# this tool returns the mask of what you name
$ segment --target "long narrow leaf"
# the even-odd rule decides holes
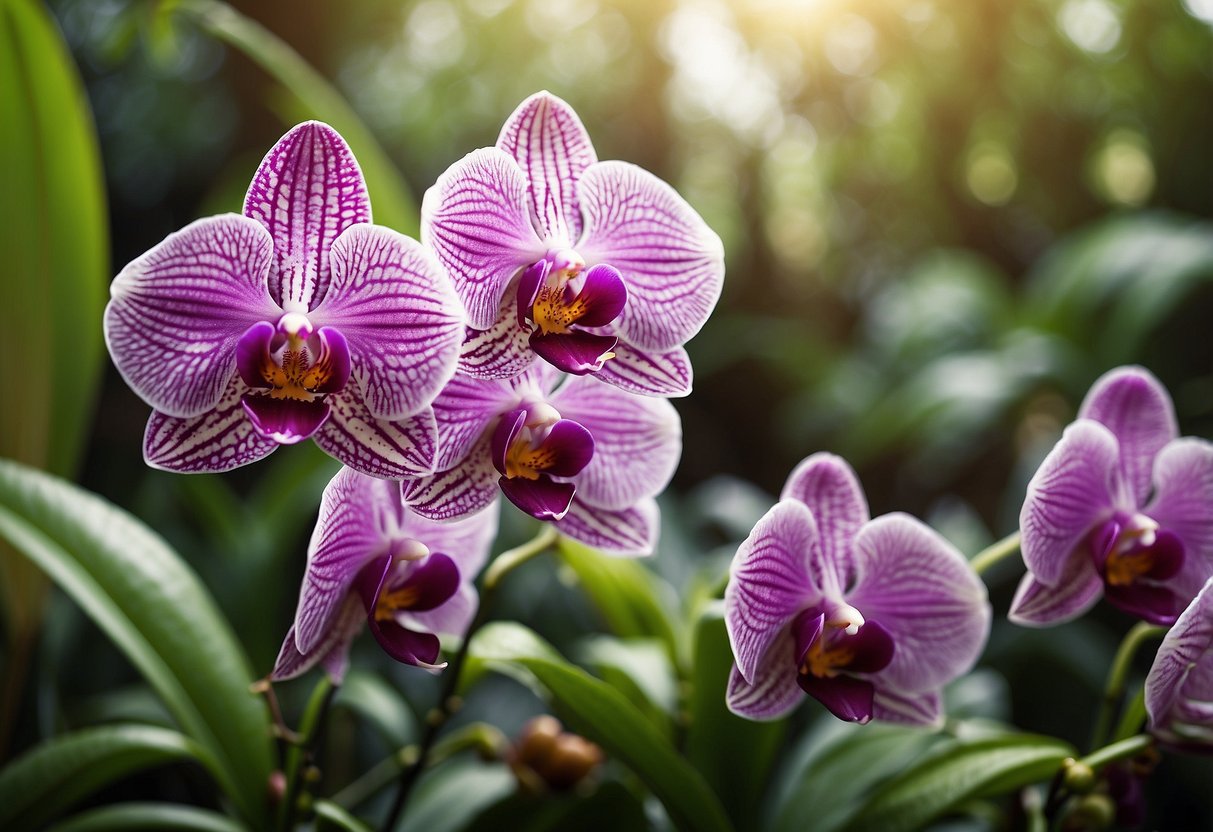
[[[157,691],[181,727],[216,759],[220,782],[247,820],[259,826],[266,818],[266,786],[271,769],[270,728],[264,706],[247,690],[252,674],[238,644],[205,588],[165,542],[134,518],[100,498],[59,479],[8,461],[0,461],[0,535],[38,564],[109,635]]]
[[[52,827],[48,832],[164,832],[168,830],[179,830],[183,832],[247,832],[249,828],[228,817],[211,811],[188,806],[163,803],[143,802],[132,802],[105,807],[80,814]]]
[[[207,755],[198,745],[176,731],[141,725],[118,725],[90,728],[54,739],[32,749],[0,772],[0,829],[29,829],[36,828],[107,785],[141,769],[183,760],[203,760]]]

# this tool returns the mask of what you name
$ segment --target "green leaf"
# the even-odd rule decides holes
[[[285,117],[289,123],[313,117],[327,122],[346,139],[359,163],[370,193],[375,221],[416,238],[419,232],[419,216],[417,206],[403,177],[369,129],[337,89],[287,44],[270,31],[225,3],[214,0],[177,0],[162,4],[165,12],[181,14],[209,35],[243,53],[279,83],[288,95]]]
[[[533,633],[530,638],[544,648],[531,655],[495,650],[487,656],[480,652],[482,645],[479,634],[470,647],[472,655],[497,663],[515,664],[530,673],[549,695],[559,713],[573,730],[600,745],[608,754],[628,766],[663,803],[677,827],[686,830],[728,830],[732,828],[715,794],[695,769],[684,760],[661,734],[626,697],[606,683],[552,655],[554,651]],[[515,647],[525,640],[516,636]],[[514,630],[526,630],[515,624]]]
[[[144,802],[131,802],[101,808],[82,813],[52,827],[48,832],[162,832],[179,829],[183,832],[248,832],[249,828],[228,817],[211,811],[189,806],[164,803]]]
[[[419,783],[411,799],[403,822],[398,828],[400,832],[456,832],[465,828],[478,813],[509,795],[516,787],[516,779],[506,766],[464,759],[456,759],[427,773]]]
[[[850,832],[877,830],[881,832],[909,832],[917,829],[971,799],[999,795],[1051,777],[1067,757],[1075,756],[1075,749],[1053,738],[1016,734],[1008,736],[952,745],[927,758],[878,789],[868,800],[863,809],[846,828]]]
[[[399,692],[380,676],[369,672],[354,670],[348,674],[335,696],[334,707],[345,708],[355,712],[373,724],[391,747],[398,748],[405,746],[419,735],[415,716]]]
[[[264,704],[247,690],[252,674],[236,640],[204,587],[167,544],[139,521],[99,497],[52,476],[8,461],[0,461],[0,535],[35,562],[108,634],[156,690],[182,729],[214,757],[221,786],[253,826],[265,825],[267,785],[272,765],[270,728]]]
[[[659,590],[662,585],[659,578],[634,559],[609,557],[563,536],[558,543],[559,557],[577,576],[583,589],[606,620],[607,625],[614,634],[626,638],[644,637],[657,638],[666,644],[672,661],[678,658],[678,642],[674,628]]]
[[[207,756],[202,749],[178,732],[139,724],[89,728],[50,740],[30,750],[0,772],[0,829],[37,828],[78,802],[111,783],[141,769],[183,760],[204,760]]]
[[[695,632],[691,678],[692,691],[689,700],[690,724],[687,735],[687,756],[715,792],[720,795],[734,823],[739,829],[756,828],[760,817],[759,809],[769,781],[769,774],[786,731],[786,720],[755,722],[737,716],[728,710],[725,697],[733,660],[723,616],[723,602],[708,607],[700,617]]]
[[[582,663],[592,668],[598,676],[625,695],[667,738],[673,735],[672,718],[678,710],[678,681],[665,645],[656,639],[621,639],[604,635],[595,635],[582,640],[577,645],[576,655]]]
[[[332,801],[320,800],[315,803],[314,808],[316,819],[315,829],[319,832],[328,829],[344,830],[346,832],[372,832],[372,828]]]

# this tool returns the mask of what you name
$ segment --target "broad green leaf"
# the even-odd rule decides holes
[[[270,728],[264,704],[247,689],[253,675],[236,640],[203,585],[164,541],[136,519],[99,497],[59,479],[8,461],[0,461],[0,535],[36,563],[111,637],[163,699],[179,725],[214,758],[220,784],[252,825],[262,824],[266,817],[266,787],[272,766]]]
[[[516,788],[516,779],[506,766],[465,759],[456,759],[429,772],[422,778],[410,799],[408,808],[402,823],[398,828],[399,832],[454,832],[464,829],[479,812],[503,799]]]
[[[576,656],[580,662],[592,668],[598,676],[621,692],[639,709],[668,737],[673,735],[672,718],[678,710],[678,681],[665,645],[655,639],[622,639],[598,634],[578,642]]]
[[[370,672],[355,670],[347,675],[334,699],[334,707],[343,707],[355,712],[373,724],[391,747],[399,748],[416,739],[419,733],[416,718],[398,690],[380,676]]]
[[[156,832],[175,830],[183,832],[249,832],[249,828],[231,818],[211,811],[184,805],[148,802],[130,802],[101,808],[82,813],[52,827],[49,832]]]
[[[723,615],[723,602],[708,607],[700,617],[695,630],[689,704],[690,718],[686,748],[687,756],[713,790],[720,795],[737,829],[755,828],[760,820],[759,809],[769,782],[770,771],[786,731],[786,720],[759,722],[744,719],[728,711],[725,695],[733,661]]]
[[[529,628],[513,622],[491,622],[481,628],[475,635],[460,678],[458,692],[464,696],[489,670],[496,670],[511,677],[530,688],[535,689],[538,684],[533,675],[515,660],[528,657],[543,657],[558,661],[562,660],[559,653]]]
[[[91,421],[92,402],[101,366],[101,322],[109,275],[108,220],[100,156],[93,122],[81,82],[63,39],[41,0],[0,0],[0,199],[0,250],[4,257],[4,300],[0,311],[0,385],[6,400],[0,411],[0,457],[8,457],[64,475],[73,474]],[[11,647],[6,672],[18,679],[25,669],[12,665],[27,651],[41,620],[47,583],[38,570],[0,541],[0,593]]]
[[[372,832],[372,828],[367,824],[352,815],[348,811],[332,801],[320,800],[314,804],[316,819],[315,829],[319,832],[329,829],[344,830],[344,832]]]
[[[532,675],[552,699],[557,711],[573,730],[600,745],[608,755],[628,766],[662,802],[677,827],[686,830],[728,830],[732,828],[719,801],[709,786],[632,703],[623,694],[577,667],[552,656],[553,649],[532,633],[532,640],[545,648],[532,656],[498,650],[486,656],[480,653],[480,636],[476,637],[470,648],[473,655],[492,662],[517,665]],[[521,645],[525,640],[516,636],[514,646]],[[526,630],[514,624],[516,630]]]
[[[907,832],[918,829],[971,799],[999,795],[1051,777],[1067,757],[1076,756],[1071,746],[1051,738],[1017,734],[1003,737],[956,744],[928,757],[887,783],[868,799],[863,809],[845,829],[849,832]]]
[[[365,124],[337,89],[287,44],[266,28],[220,0],[169,0],[161,5],[164,12],[179,14],[208,34],[247,56],[280,84],[288,96],[284,114],[290,123],[311,118],[325,121],[342,134],[350,146],[364,174],[370,194],[375,221],[416,238],[419,232],[418,208],[403,177]]]
[[[660,594],[660,579],[636,560],[607,556],[563,536],[557,547],[562,560],[577,576],[581,586],[615,635],[627,638],[639,637],[659,639],[666,644],[672,659],[678,658],[678,644],[674,628]]]
[[[213,768],[213,763],[198,745],[176,731],[141,725],[117,725],[89,728],[50,740],[34,748],[0,771],[0,829],[36,828],[107,785],[141,769],[184,760],[206,761]]]

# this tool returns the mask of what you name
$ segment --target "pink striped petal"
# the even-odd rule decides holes
[[[621,341],[614,348],[614,357],[607,361],[593,376],[597,379],[634,394],[667,397],[682,397],[690,394],[692,387],[692,367],[686,351],[681,347],[665,352],[653,352],[641,350]]]
[[[462,308],[450,280],[429,251],[415,241],[384,227],[361,224],[350,227],[334,241],[330,257],[332,280],[329,291],[312,316],[316,323],[335,327],[344,335],[349,347],[353,377],[372,416],[389,421],[402,419],[428,406],[454,372],[464,332]]]
[[[498,507],[494,504],[487,509],[459,519],[443,522],[433,521],[406,509],[399,530],[402,535],[423,542],[432,553],[447,555],[455,562],[465,583],[473,581],[484,566],[497,532],[498,522]],[[400,486],[395,485],[396,497],[399,504]],[[430,628],[434,632],[448,632],[444,630]]]
[[[1164,637],[1145,682],[1145,701],[1150,730],[1165,740],[1181,743],[1195,736],[1204,739],[1206,748],[1213,739],[1213,645],[1213,579],[1210,579]]]
[[[1068,562],[1066,571],[1055,586],[1043,583],[1029,572],[1022,579],[1010,606],[1008,617],[1015,624],[1028,627],[1041,627],[1052,626],[1074,619],[1093,607],[1103,593],[1103,582],[1089,558],[1073,558]]]
[[[586,169],[579,185],[586,220],[585,236],[577,249],[588,263],[607,263],[620,270],[628,291],[628,301],[617,323],[621,339],[642,349],[663,352],[679,347],[700,331],[720,296],[724,274],[723,244],[697,213],[670,186],[648,172],[625,162],[603,162]]]
[[[971,669],[985,645],[990,630],[991,610],[985,587],[958,550],[931,529],[910,515],[895,513],[876,518],[863,526],[855,540],[855,586],[846,594],[846,602],[859,609],[865,618],[880,623],[892,636],[895,647],[891,663],[872,677],[879,688],[914,693],[937,689]]]
[[[402,492],[405,503],[419,515],[434,520],[445,521],[482,511],[497,499],[499,491],[498,484],[499,475],[491,461],[489,436],[484,435],[473,447],[462,462],[447,470],[427,477],[402,479]]]
[[[617,510],[626,508],[641,499],[655,496],[663,490],[672,478],[681,454],[681,423],[677,411],[665,399],[637,396],[584,377],[575,377],[568,380],[548,399],[564,419],[579,423],[593,435],[594,453],[587,466],[574,478],[578,491],[578,499],[590,505]]]
[[[250,389],[237,377],[233,377],[223,396],[211,411],[189,418],[177,418],[154,411],[147,424],[144,439],[144,460],[150,467],[182,473],[222,472],[255,462],[277,449],[278,443],[259,434],[245,412],[241,399]]]
[[[529,342],[531,327],[518,324],[518,293],[511,286],[502,297],[500,310],[496,321],[487,329],[466,328],[459,360],[458,373],[482,379],[511,379],[526,371],[536,359]]]
[[[1020,516],[1022,554],[1028,569],[1044,584],[1057,585],[1063,573],[1070,569],[1069,561],[1076,558],[1091,559],[1086,543],[1088,536],[1098,523],[1110,515],[1124,500],[1118,465],[1118,448],[1116,438],[1104,425],[1088,419],[1080,419],[1065,430],[1062,438],[1045,459],[1029,483]]]
[[[790,633],[790,628],[785,627],[774,639],[768,651],[769,657],[758,667],[753,675],[752,683],[745,678],[735,665],[732,669],[726,693],[726,703],[730,711],[742,717],[754,720],[772,720],[782,717],[792,710],[806,697],[797,682],[797,670],[794,641]]]
[[[432,472],[437,451],[437,428],[433,410],[428,408],[406,419],[391,421],[375,419],[362,401],[343,392],[325,398],[332,408],[329,418],[313,436],[314,442],[328,454],[351,468],[373,477],[394,478]]]
[[[1140,367],[1122,367],[1109,372],[1096,381],[1085,398],[1079,412],[1079,418],[1091,419],[1105,425],[1117,439],[1120,453],[1119,468],[1136,507],[1143,505],[1150,494],[1154,458],[1165,445],[1178,436],[1177,423],[1172,403],[1166,390],[1152,374]]]
[[[819,545],[818,533],[814,517],[803,504],[789,499],[776,504],[759,520],[732,560],[730,579],[725,594],[725,620],[737,668],[747,681],[756,682],[756,676],[775,640],[798,614],[814,604],[820,597],[820,591],[808,567],[813,552]],[[794,674],[798,656],[790,654],[786,662]]]
[[[880,721],[900,724],[939,727],[943,724],[941,697],[938,691],[930,691],[923,693],[907,693],[877,686],[873,706],[873,718]]]
[[[106,343],[117,368],[130,387],[155,410],[172,417],[194,417],[211,410],[222,397],[235,371],[235,346],[242,334],[261,319],[277,320],[281,313],[267,295],[265,283],[270,264],[271,242],[268,234],[256,222],[230,214],[201,219],[174,233],[145,254],[128,264],[114,280],[104,318]]]
[[[343,681],[348,665],[350,643],[366,622],[366,613],[358,596],[349,595],[331,626],[324,634],[322,639],[307,653],[302,653],[298,650],[295,630],[293,625],[284,640],[270,677],[272,681],[282,681],[297,677],[319,663],[331,681],[338,686]]]
[[[438,471],[448,470],[464,460],[502,413],[514,409],[520,398],[511,384],[501,381],[488,381],[456,374],[434,401],[433,408],[437,422],[439,448],[435,466]]]
[[[604,553],[619,556],[646,556],[652,554],[657,540],[660,518],[656,501],[651,499],[642,500],[633,506],[615,511],[594,507],[574,497],[568,513],[554,525],[561,534],[585,544]]]
[[[490,329],[497,318],[507,286],[522,268],[543,258],[547,248],[531,225],[526,176],[509,155],[495,148],[484,148],[473,152],[451,166],[425,194],[421,212],[421,241],[431,247],[451,277],[467,311],[468,323],[476,329]]]
[[[387,551],[389,541],[384,531],[397,525],[402,512],[399,489],[396,483],[363,475],[344,466],[332,479],[323,491],[318,520],[309,543],[305,573],[294,622],[297,647],[301,653],[310,653],[332,628],[333,622],[350,591],[354,580],[364,566]]]
[[[520,104],[504,125],[496,146],[514,158],[525,174],[528,182],[531,207],[537,220],[541,236],[555,244],[570,245],[580,237],[582,223],[576,184],[586,168],[598,161],[588,133],[574,110],[564,101],[543,90],[531,96]]]
[[[855,472],[845,460],[833,454],[817,453],[803,460],[790,475],[781,494],[781,499],[795,499],[806,505],[813,514],[819,530],[821,563],[811,562],[809,567],[828,596],[841,597],[843,589],[851,585],[855,577],[853,542],[861,526],[870,519],[867,501]]]
[[[1183,544],[1184,562],[1179,575],[1167,583],[1187,602],[1199,592],[1209,575],[1213,574],[1213,493],[1213,444],[1200,439],[1181,438],[1166,445],[1155,459],[1153,477],[1155,496],[1145,512],[1165,530],[1175,534]]]
[[[274,256],[269,277],[270,292],[276,302],[295,311],[311,310],[324,298],[331,278],[329,254],[336,239],[351,225],[371,222],[370,202],[362,174],[346,142],[332,127],[312,120],[294,127],[269,151],[256,172],[245,199],[243,214],[261,223],[272,235]]]

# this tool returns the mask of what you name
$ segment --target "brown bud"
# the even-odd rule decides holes
[[[570,790],[586,779],[601,762],[604,757],[599,747],[580,736],[562,731],[561,723],[549,714],[533,719],[525,725],[509,757],[511,765],[523,790],[533,792]]]

